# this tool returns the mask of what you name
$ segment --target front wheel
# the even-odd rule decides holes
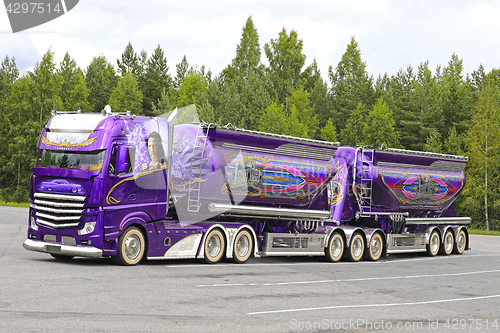
[[[224,254],[225,248],[225,239],[222,233],[219,229],[213,229],[207,234],[204,245],[204,258],[205,262],[211,264],[215,264],[219,262],[222,258]]]
[[[134,227],[128,227],[125,231],[118,239],[118,248],[117,255],[112,258],[118,264],[128,266],[135,265],[141,261],[143,257],[145,249],[145,242],[144,237],[142,233],[138,228]]]
[[[336,262],[340,261],[344,252],[344,240],[342,236],[339,232],[334,232],[329,239],[327,248],[325,248],[325,259],[331,262]]]
[[[233,260],[237,263],[242,264],[246,262],[250,257],[252,253],[253,247],[253,240],[252,236],[248,230],[243,229],[237,234],[234,242],[233,249]]]
[[[350,243],[349,249],[347,252],[347,259],[350,261],[355,262],[361,260],[363,256],[364,252],[365,243],[363,238],[361,234],[357,233],[352,236]]]

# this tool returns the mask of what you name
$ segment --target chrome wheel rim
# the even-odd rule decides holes
[[[360,238],[358,237],[353,241],[352,248],[352,252],[354,257],[360,257],[362,252],[362,242]]]
[[[377,258],[379,255],[381,251],[381,242],[379,237],[374,237],[373,239],[372,237],[370,249],[371,251],[372,257]]]
[[[221,248],[221,241],[218,235],[212,235],[209,239],[207,245],[207,251],[209,256],[212,257],[217,257],[220,252]]]
[[[431,239],[431,249],[432,253],[436,253],[438,251],[439,245],[439,239],[437,235],[438,234],[434,234]]]
[[[138,236],[136,235],[131,235],[126,239],[125,246],[125,253],[128,259],[133,260],[137,258],[141,250],[141,242]]]
[[[239,257],[245,257],[249,251],[250,243],[250,242],[247,236],[246,235],[242,235],[242,236],[238,238],[236,246],[236,252]]]
[[[465,247],[465,236],[463,232],[462,231],[459,235],[457,243],[458,247],[458,248],[461,252]]]
[[[337,258],[341,255],[342,251],[342,243],[340,238],[338,237],[337,237],[332,240],[330,250],[331,253],[333,258]]]
[[[448,233],[445,240],[445,249],[447,253],[450,253],[452,251],[453,247],[453,235],[452,237],[451,233]]]

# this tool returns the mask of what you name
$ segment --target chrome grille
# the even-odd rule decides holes
[[[55,228],[65,228],[78,226],[81,218],[86,197],[82,196],[58,194],[44,193],[34,193],[35,200],[34,201],[36,211],[37,223]]]

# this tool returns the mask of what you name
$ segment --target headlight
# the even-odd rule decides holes
[[[89,222],[85,223],[84,227],[78,231],[79,235],[83,235],[92,233],[94,231],[96,223],[96,221],[92,221],[94,222]]]
[[[32,214],[30,217],[30,227],[35,230],[38,230],[38,226],[36,224],[35,218]]]

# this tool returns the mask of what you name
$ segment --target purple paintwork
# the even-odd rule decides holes
[[[453,216],[453,202],[464,186],[463,168],[467,160],[452,157],[391,150],[375,150],[363,155],[353,147],[339,147],[334,144],[225,128],[203,128],[196,125],[179,125],[174,128],[171,159],[167,158],[168,168],[153,169],[148,165],[152,159],[148,152],[148,135],[152,132],[159,133],[164,151],[168,151],[168,124],[165,118],[118,116],[81,115],[75,116],[73,127],[80,116],[90,128],[85,134],[69,135],[67,140],[56,131],[51,131],[51,126],[65,126],[52,120],[42,132],[38,146],[40,150],[91,151],[107,151],[104,158],[93,171],[33,167],[32,204],[30,214],[37,219],[38,230],[30,228],[28,232],[30,238],[42,241],[47,235],[54,236],[59,243],[65,236],[74,239],[77,246],[85,246],[89,241],[105,255],[116,255],[118,238],[127,227],[133,225],[141,229],[148,242],[148,257],[163,257],[170,247],[185,239],[184,232],[205,234],[216,222],[225,230],[249,226],[255,231],[257,244],[260,249],[264,233],[297,233],[297,220],[307,221],[309,217],[285,218],[250,216],[235,218],[229,214],[211,213],[210,204],[244,205],[263,208],[329,212],[330,216],[314,233],[325,234],[339,224],[352,223],[365,208],[355,199],[366,194],[370,182],[370,212],[397,214],[408,213],[410,217],[428,217]],[[363,219],[364,227],[378,227],[388,234],[392,229],[388,218]],[[167,209],[167,173],[170,169],[173,208]],[[95,230],[89,234],[81,233],[85,224],[95,222]],[[120,172],[114,172],[113,163],[118,163]],[[74,219],[68,222],[67,214],[75,214]],[[45,207],[53,197],[53,206]],[[170,234],[168,245],[164,233]],[[134,164],[127,167],[129,159]],[[354,171],[356,159],[359,163]]]

